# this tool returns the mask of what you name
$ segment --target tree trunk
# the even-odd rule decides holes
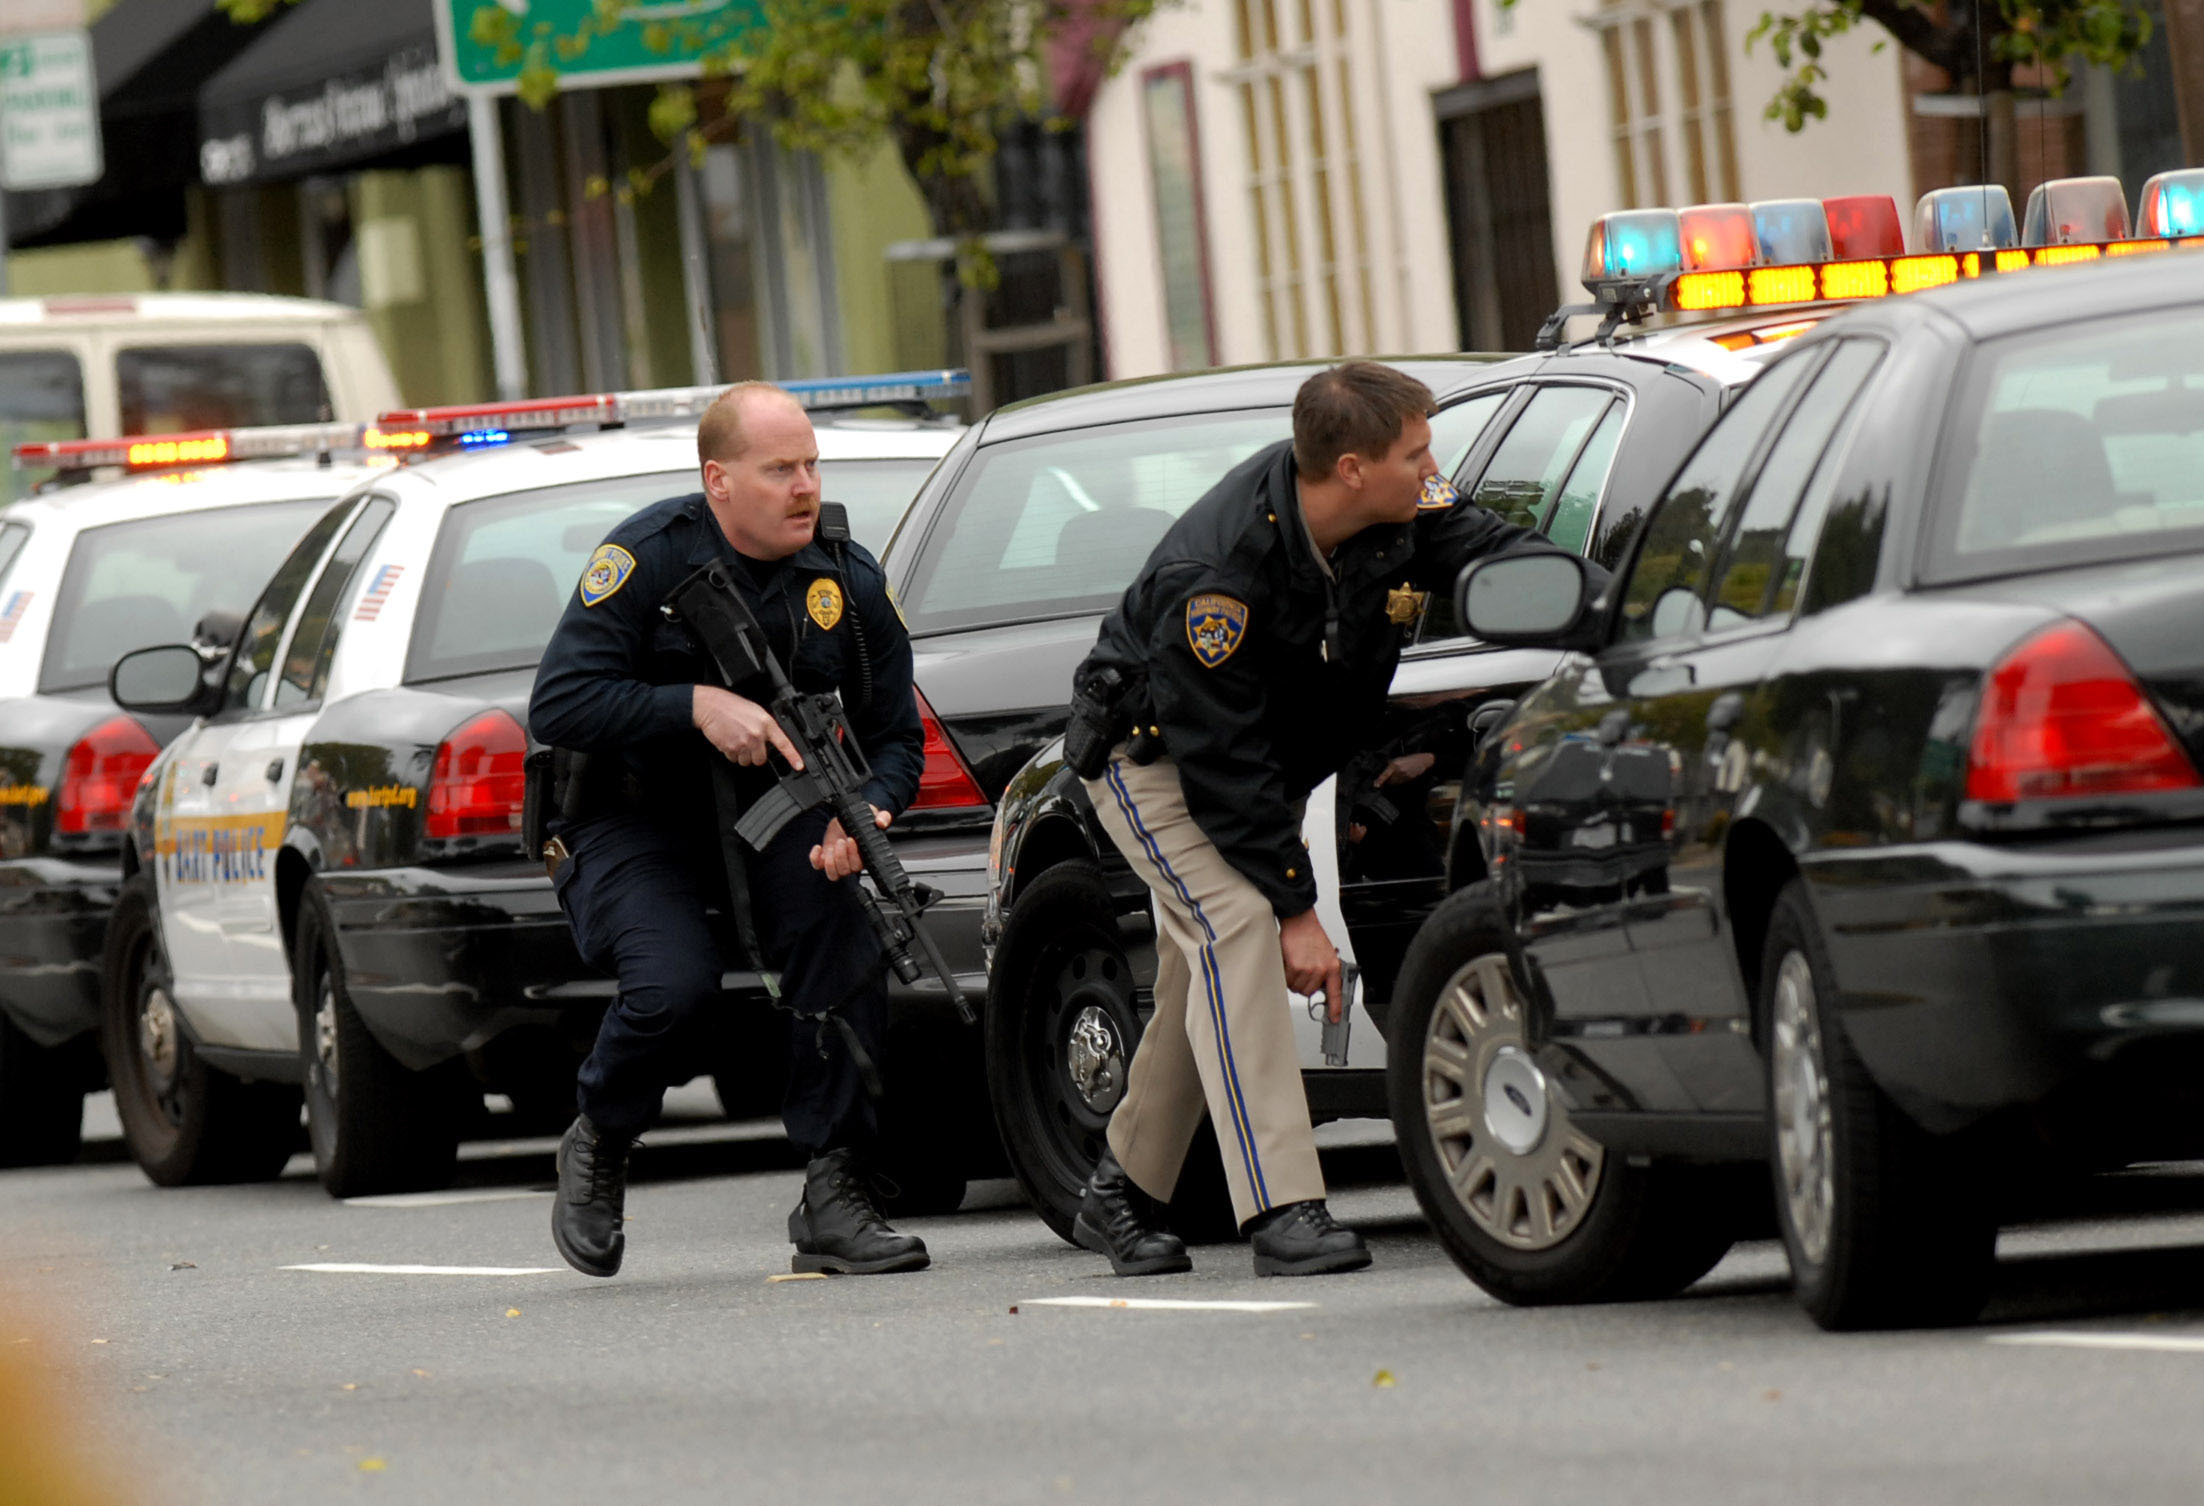
[[[2185,162],[2204,165],[2204,0],[2165,0],[2164,21],[2172,66],[2174,88]]]

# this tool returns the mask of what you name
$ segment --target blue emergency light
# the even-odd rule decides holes
[[[1582,272],[1582,284],[1596,296],[1616,284],[1636,283],[1681,270],[1683,262],[1679,216],[1672,208],[1617,212],[1599,218],[1591,227]]]
[[[2180,237],[2204,235],[2204,168],[2191,168],[2160,173],[2147,180],[2142,190],[2135,234],[2147,237]]]
[[[1824,262],[1832,259],[1831,238],[1824,206],[1819,199],[1801,198],[1753,202],[1751,209],[1759,259],[1763,265],[1789,265]]]
[[[1918,200],[1915,218],[1915,251],[1922,253],[1964,252],[2015,247],[2019,242],[2011,200],[2005,188],[1999,185],[1971,185],[1931,191]]]

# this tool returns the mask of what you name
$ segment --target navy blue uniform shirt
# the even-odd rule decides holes
[[[701,492],[647,506],[618,525],[594,554],[541,660],[529,709],[530,732],[540,742],[579,751],[618,754],[642,812],[677,830],[710,831],[712,760],[724,758],[693,725],[691,686],[720,684],[713,665],[685,628],[666,619],[659,607],[673,588],[701,565],[720,559],[740,567],[730,572],[795,686],[804,691],[842,690],[852,730],[873,771],[864,795],[878,809],[900,814],[915,795],[923,763],[923,731],[915,700],[910,642],[876,559],[854,542],[842,544],[842,564],[817,540],[780,562],[758,562],[736,553],[720,529]],[[855,621],[861,624],[872,683],[870,700],[859,706]],[[768,694],[762,684],[737,689],[764,704]],[[773,776],[746,768],[745,781],[761,787]]]

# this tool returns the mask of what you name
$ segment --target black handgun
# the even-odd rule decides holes
[[[915,982],[922,969],[911,950],[914,943],[967,1024],[977,1023],[975,1014],[921,920],[922,911],[939,898],[939,892],[912,880],[874,819],[873,809],[860,793],[870,771],[835,692],[798,692],[774,656],[760,625],[730,579],[726,565],[714,563],[699,568],[671,591],[661,611],[686,627],[713,660],[727,688],[742,691],[762,680],[771,693],[765,704],[804,759],[804,769],[785,773],[767,794],[750,805],[736,824],[736,834],[761,853],[790,820],[823,804],[858,846],[865,870],[880,898],[858,885],[859,900],[892,968],[903,983]]]

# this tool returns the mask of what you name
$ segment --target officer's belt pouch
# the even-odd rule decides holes
[[[522,835],[524,850],[532,857],[540,856],[548,837],[547,826],[550,813],[556,808],[553,786],[555,749],[541,744],[530,748],[524,762],[524,791],[522,815]]]

